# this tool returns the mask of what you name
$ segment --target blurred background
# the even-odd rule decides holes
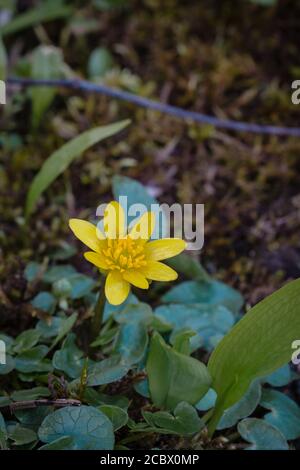
[[[182,120],[101,95],[64,88],[32,88],[9,84],[8,77],[55,79],[81,78],[194,111],[240,121],[296,127],[300,125],[300,107],[291,103],[291,82],[300,78],[299,48],[300,4],[294,1],[256,0],[223,1],[135,0],[52,1],[0,0],[0,74],[7,83],[7,104],[0,106],[0,267],[1,292],[13,302],[22,301],[25,280],[22,273],[27,262],[55,256],[64,249],[82,272],[89,269],[79,256],[75,256],[68,244],[72,237],[67,227],[69,216],[92,217],[98,204],[111,199],[111,179],[114,174],[127,175],[143,183],[151,193],[162,202],[205,203],[205,244],[200,257],[208,271],[242,291],[249,304],[254,304],[290,279],[300,277],[300,138],[231,132]],[[24,216],[24,202],[32,179],[52,152],[85,130],[127,118],[131,119],[131,125],[120,134],[91,148],[59,177],[43,195],[27,225]]]

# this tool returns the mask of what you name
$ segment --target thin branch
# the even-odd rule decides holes
[[[300,137],[300,128],[292,127],[293,128],[269,125],[263,125],[238,121],[223,119],[197,112],[185,110],[179,107],[166,104],[128,92],[101,84],[92,83],[86,80],[74,79],[59,79],[47,80],[13,77],[9,77],[6,82],[9,85],[18,85],[26,87],[31,86],[39,86],[62,87],[80,90],[89,93],[99,93],[114,98],[130,102],[138,106],[168,114],[183,119],[191,120],[198,123],[211,125],[217,128],[221,128],[234,131],[281,136],[289,136]]]

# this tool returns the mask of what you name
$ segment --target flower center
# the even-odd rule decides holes
[[[106,248],[101,251],[104,257],[109,270],[118,270],[122,272],[129,269],[137,269],[141,267],[146,265],[146,259],[144,251],[144,241],[140,239],[135,240],[128,237],[121,239],[108,239]]]

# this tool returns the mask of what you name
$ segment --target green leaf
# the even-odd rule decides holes
[[[70,450],[74,448],[75,444],[75,437],[71,436],[64,436],[54,440],[50,444],[46,444],[40,447],[39,450]]]
[[[88,370],[88,386],[95,386],[102,385],[114,382],[119,380],[126,375],[129,369],[129,364],[124,362],[122,358],[118,355],[114,355],[97,363],[92,365]]]
[[[7,58],[6,50],[1,35],[0,36],[0,80],[1,80],[5,81],[6,77]]]
[[[170,337],[170,341],[173,346],[174,350],[178,351],[180,353],[188,356],[192,353],[192,349],[190,341],[191,338],[197,334],[194,330],[187,329],[183,329],[178,331]]]
[[[44,274],[43,277],[43,281],[49,283],[53,283],[60,280],[65,278],[67,279],[75,274],[77,274],[77,272],[73,266],[68,264],[64,264],[64,265],[53,266],[48,269]]]
[[[30,389],[15,391],[11,396],[11,398],[15,401],[35,400],[35,399],[43,397],[48,397],[50,396],[50,392],[48,388],[44,387],[35,387],[31,389]]]
[[[44,1],[37,6],[21,14],[18,14],[15,18],[5,25],[1,27],[1,34],[3,35],[14,34],[22,30],[36,25],[42,22],[50,21],[59,18],[67,17],[71,15],[72,9],[68,6],[67,6],[60,0],[52,1],[54,0],[47,0],[49,1]]]
[[[239,292],[227,285],[219,281],[213,280],[209,282],[186,281],[179,284],[172,288],[162,297],[162,301],[166,303],[174,303],[193,304],[197,303],[209,305],[222,305],[226,307],[234,313],[238,313],[243,305],[243,298]]]
[[[93,279],[85,275],[79,273],[69,277],[68,280],[70,282],[71,288],[70,296],[73,300],[81,298],[89,294],[92,290],[95,287],[96,283]]]
[[[253,444],[246,449],[250,450],[289,450],[288,444],[282,434],[279,430],[263,420],[258,419],[254,418],[246,418],[238,424],[238,431],[244,440],[245,440]]]
[[[23,427],[29,428],[37,432],[41,424],[44,419],[49,413],[53,411],[53,408],[49,406],[41,406],[36,408],[30,409],[24,409],[16,410],[14,413],[16,417],[20,422]]]
[[[214,407],[216,401],[217,395],[215,391],[211,388],[210,388],[203,398],[195,405],[196,409],[200,411],[206,411]]]
[[[148,304],[141,302],[131,303],[125,305],[123,309],[117,311],[113,314],[114,318],[117,322],[122,324],[125,323],[143,322],[145,324],[150,324],[153,318],[153,313],[151,308]]]
[[[264,419],[270,424],[274,426],[280,430],[287,440],[292,440],[297,439],[300,435],[300,407],[292,400],[287,396],[277,391],[268,389],[263,391],[262,398],[260,402],[261,406],[272,411],[264,415]]]
[[[7,436],[8,438],[7,433],[5,421],[2,414],[0,412],[0,449],[3,450],[7,448],[6,446]]]
[[[104,413],[110,420],[112,422],[114,431],[116,431],[126,425],[128,420],[128,416],[127,412],[123,409],[117,406],[107,405],[102,405],[97,408]]]
[[[63,60],[61,50],[52,46],[41,45],[35,49],[33,53],[33,59],[32,63],[31,78],[38,79],[48,80],[61,78],[63,65]],[[56,94],[56,90],[54,87],[40,86],[35,86],[30,89],[32,104],[32,122],[33,128],[37,128],[45,112],[51,104]]]
[[[113,58],[107,48],[101,47],[97,47],[99,48],[94,49],[90,55],[88,63],[88,75],[91,79],[104,76],[107,71],[111,70],[114,64]]]
[[[221,340],[225,333],[231,329],[234,323],[234,318],[232,313],[225,307],[221,305],[214,306],[199,304],[171,304],[158,307],[155,311],[157,315],[173,325],[174,329],[174,333],[183,329],[188,329],[196,332],[197,336],[191,338],[190,342],[192,347],[199,347],[199,338],[206,349],[209,350],[213,349],[217,343]]]
[[[40,333],[43,339],[47,339],[52,338],[58,336],[59,332],[61,328],[64,323],[65,319],[64,317],[60,317],[56,316],[51,318],[49,322],[44,320],[41,320],[37,323],[36,328]]]
[[[68,449],[77,450],[112,450],[114,446],[114,440],[113,427],[110,421],[104,413],[93,407],[87,406],[82,406],[78,407],[66,407],[52,413],[45,418],[38,432],[40,440],[46,443],[50,443],[62,437],[73,437],[72,442],[68,444]]]
[[[73,313],[70,317],[65,318],[62,323],[61,323],[59,332],[56,338],[53,342],[50,349],[53,349],[67,334],[72,328],[76,322],[77,318],[77,313]]]
[[[84,132],[65,144],[51,155],[44,163],[42,167],[32,182],[27,196],[25,213],[26,213],[27,218],[34,209],[38,199],[41,195],[59,175],[65,171],[75,158],[79,157],[83,152],[93,145],[104,139],[113,135],[125,128],[129,123],[130,121],[126,120],[105,126],[98,127]]]
[[[181,253],[173,258],[166,260],[166,263],[178,272],[184,275],[190,279],[197,281],[210,281],[210,277],[199,261],[193,257],[185,253]]]
[[[10,355],[6,354],[6,364],[0,364],[0,375],[6,375],[10,373],[15,367],[15,361]]]
[[[42,267],[39,263],[33,262],[29,262],[26,266],[25,270],[24,271],[24,276],[27,281],[30,282],[34,281],[37,277],[38,275],[41,271]]]
[[[136,364],[142,360],[145,354],[147,348],[148,342],[148,335],[147,328],[143,322],[137,322],[124,324],[120,328],[116,343],[115,350],[122,358],[122,360],[130,365]]]
[[[50,293],[46,291],[42,292],[39,292],[34,298],[31,302],[34,307],[44,311],[50,314],[53,314],[55,309],[56,304],[56,300],[54,296]]]
[[[83,353],[75,344],[76,337],[74,333],[70,333],[65,340],[63,344],[62,349],[55,352],[52,361],[53,367],[66,373],[69,377],[74,378],[80,377],[82,369],[84,364]]]
[[[13,349],[16,354],[18,354],[26,351],[29,350],[36,345],[40,338],[40,334],[37,330],[31,329],[30,329],[21,333],[16,339],[14,343]]]
[[[119,201],[123,206],[126,215],[128,220],[127,219],[128,226],[137,218],[147,211],[151,210],[155,215],[155,227],[153,235],[152,233],[152,238],[162,238],[166,231],[166,219],[163,213],[159,209],[157,200],[150,195],[142,184],[135,180],[127,177],[117,175],[113,177],[112,186],[113,184],[113,193],[116,200],[123,196],[127,197],[127,207],[124,205],[122,200]],[[141,210],[143,207],[137,208],[137,213],[133,215],[128,216],[128,209],[135,204],[140,204],[145,206],[145,210]]]
[[[274,387],[281,387],[286,385],[290,383],[293,379],[292,373],[289,364],[286,364],[272,373],[266,377],[265,377],[263,381],[273,386]]]
[[[12,440],[15,445],[22,445],[30,443],[37,440],[37,434],[32,430],[28,428],[23,427],[19,424],[15,425],[10,432],[10,429],[8,432],[8,436],[10,440]]]
[[[211,380],[210,376],[204,364],[193,358],[179,353],[166,344],[161,336],[156,332],[152,335],[146,368],[147,370],[151,397],[155,405],[161,408],[174,409],[179,402],[185,401],[191,404],[197,403],[205,394],[209,388]]]
[[[162,411],[157,412],[153,413],[145,412],[143,413],[144,417],[150,426],[156,426],[162,428],[166,431],[170,431],[170,432],[185,436],[194,434],[200,431],[204,427],[204,423],[199,417],[195,408],[188,403],[184,402],[180,402],[176,407],[174,411],[174,416],[168,412]]]
[[[218,395],[218,399],[213,417],[209,424],[210,433],[213,432],[225,409],[235,404],[246,392],[250,385],[256,378],[266,376],[291,360],[291,346],[294,340],[299,338],[300,328],[300,279],[289,283],[259,303],[251,309],[247,313],[222,340],[212,354],[209,361],[208,368],[213,379],[212,385]]]
[[[50,361],[44,359],[48,352],[49,351],[47,347],[43,345],[39,345],[19,355],[15,359],[15,368],[20,372],[24,373],[50,372],[52,368]]]
[[[225,411],[217,427],[218,431],[219,430],[232,427],[240,420],[251,415],[259,404],[261,396],[261,386],[259,380],[253,382],[250,386],[248,390],[242,398],[236,403]]]
[[[103,315],[104,321],[106,321],[112,316],[116,317],[114,318],[119,318],[119,314],[127,305],[138,304],[140,303],[138,299],[134,294],[130,293],[125,301],[120,305],[113,305],[106,301],[104,309],[104,313]]]

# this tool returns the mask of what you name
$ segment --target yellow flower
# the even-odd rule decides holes
[[[118,202],[114,201],[106,206],[103,223],[105,235],[94,225],[86,221],[78,219],[70,219],[69,225],[75,236],[92,250],[85,253],[85,258],[107,275],[105,285],[105,296],[112,305],[118,305],[125,301],[130,291],[130,284],[142,289],[149,289],[149,280],[162,281],[169,281],[177,279],[177,273],[170,267],[160,262],[160,261],[174,256],[182,252],[187,244],[181,239],[171,238],[149,241],[154,229],[155,217],[153,213],[149,212],[143,214],[128,234],[126,229],[124,211]]]

